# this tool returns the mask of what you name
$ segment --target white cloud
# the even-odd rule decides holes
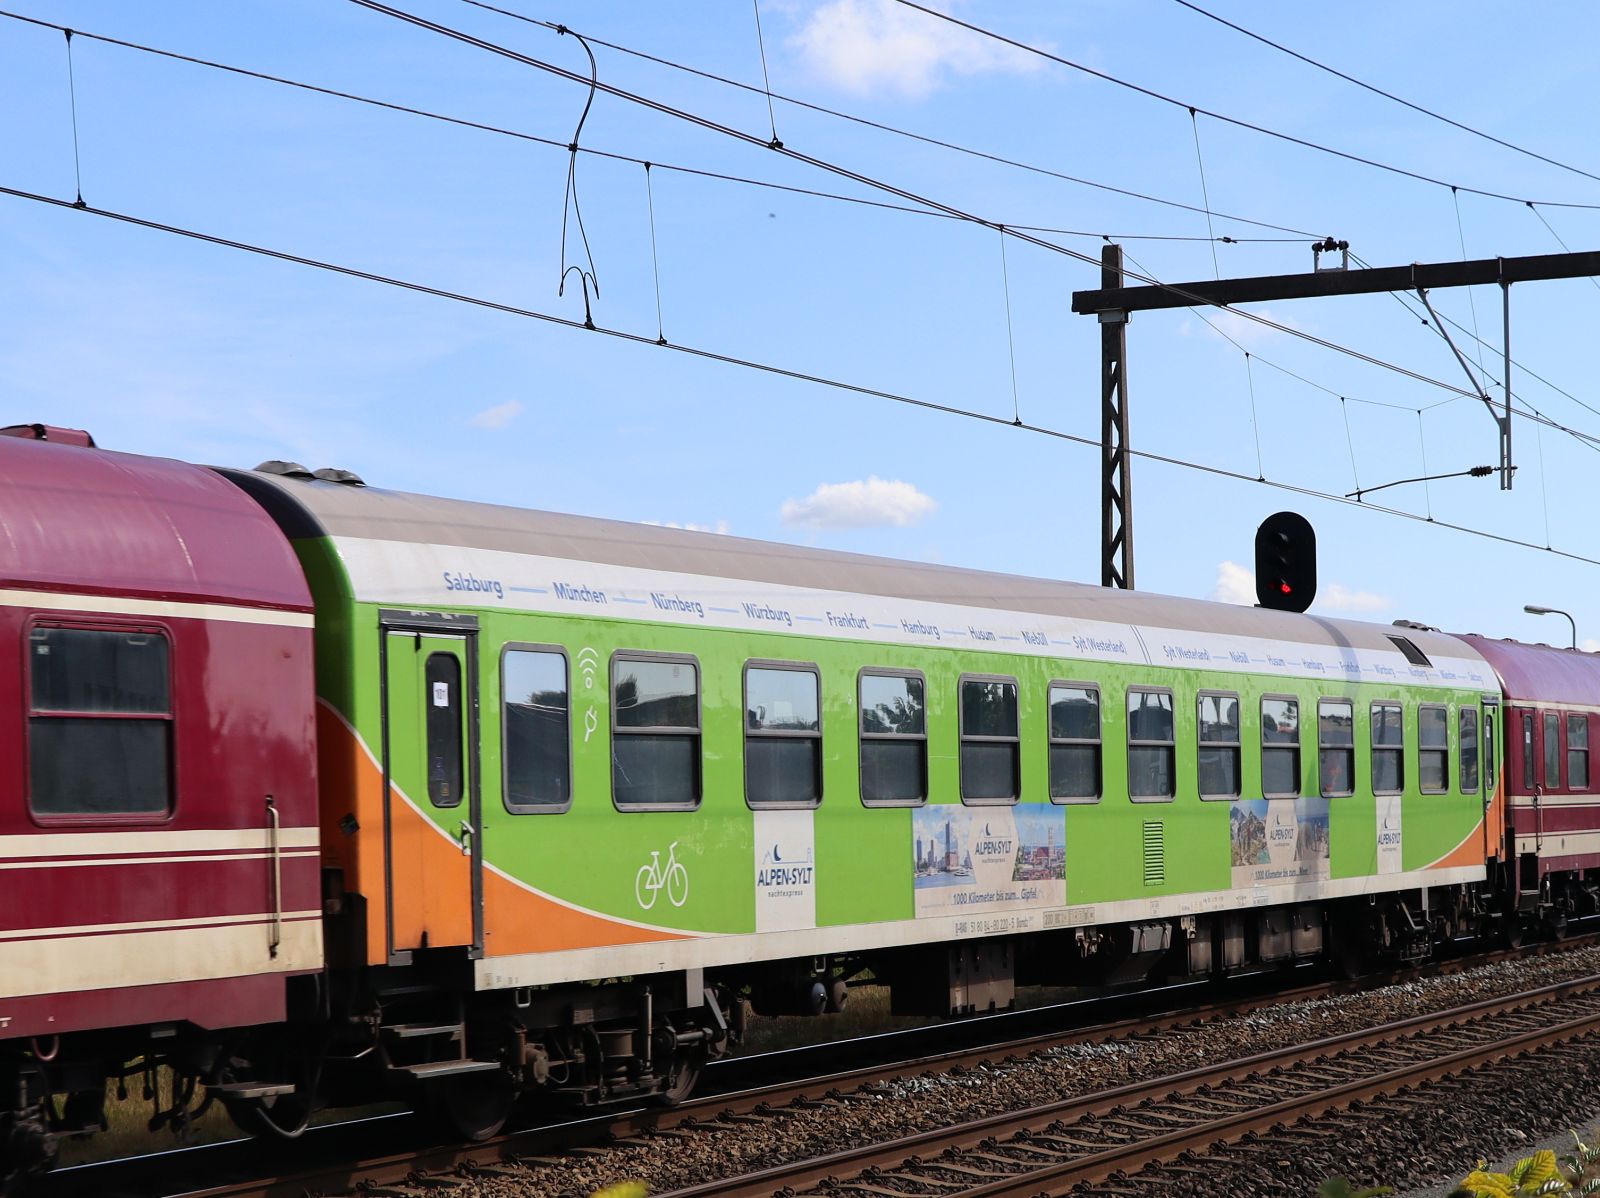
[[[515,400],[511,400],[483,410],[470,417],[469,423],[474,427],[492,430],[504,429],[523,409],[522,402]]]
[[[809,497],[784,501],[779,514],[785,523],[821,528],[905,527],[915,524],[937,509],[937,502],[908,482],[885,480],[872,476],[865,480],[821,484]]]
[[[969,75],[992,72],[1031,73],[1041,67],[1042,59],[923,13],[903,7],[892,0],[830,0],[816,9],[797,34],[788,40],[812,71],[828,82],[850,92],[867,95],[884,89],[917,99],[931,93],[948,74]]]
[[[1287,335],[1235,311],[1212,308],[1203,310],[1204,320],[1184,320],[1179,327],[1180,336],[1201,338],[1214,341],[1231,341],[1250,349],[1269,343],[1276,337]],[[1269,308],[1251,308],[1254,315],[1289,328],[1302,328],[1291,318]]]
[[[1391,598],[1377,593],[1353,590],[1335,581],[1319,591],[1316,605],[1330,610],[1363,613],[1382,611],[1392,608],[1393,602]]]
[[[725,535],[729,533],[730,529],[729,522],[725,519],[718,519],[714,525],[710,525],[691,522],[664,521],[650,520],[644,521],[645,525]]]
[[[1256,603],[1254,572],[1234,562],[1225,560],[1218,565],[1215,587],[1210,597],[1215,601],[1251,606]]]
[[[1338,581],[1320,587],[1313,606],[1321,610],[1354,613],[1370,613],[1389,610],[1394,606],[1391,598],[1374,592],[1354,590]],[[1215,601],[1246,605],[1256,604],[1255,577],[1252,571],[1232,561],[1222,561],[1218,567],[1216,581],[1211,597]]]

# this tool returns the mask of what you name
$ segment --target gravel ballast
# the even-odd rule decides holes
[[[1417,979],[1360,993],[1295,1001],[1150,1034],[1050,1048],[976,1067],[889,1081],[839,1095],[835,1104],[785,1107],[763,1121],[721,1125],[703,1132],[674,1132],[536,1163],[514,1176],[477,1177],[453,1192],[493,1198],[575,1198],[618,1180],[643,1180],[653,1194],[992,1115],[998,1115],[1367,1028],[1379,1024],[1600,973],[1600,946],[1494,964],[1452,975]],[[1434,1175],[1463,1173],[1481,1156],[1492,1158],[1589,1120],[1600,1103],[1600,1042],[1583,1041],[1559,1051],[1574,1055],[1573,1069],[1528,1068],[1505,1079],[1514,1089],[1485,1086],[1480,1107],[1469,1087],[1432,1112],[1419,1106],[1413,1119],[1371,1115],[1372,1137],[1324,1137],[1283,1166],[1240,1156],[1245,1188],[1219,1191],[1264,1195],[1310,1194],[1329,1172],[1405,1187]],[[1116,1189],[1142,1190],[1139,1179],[1130,1177]],[[1175,1176],[1158,1182],[1170,1194]],[[1226,1172],[1222,1158],[1206,1166]],[[1340,1159],[1367,1166],[1355,1172]]]

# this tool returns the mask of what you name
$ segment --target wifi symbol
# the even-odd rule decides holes
[[[578,668],[583,677],[585,689],[591,689],[600,660],[600,655],[593,647],[585,647],[577,654],[577,662]]]

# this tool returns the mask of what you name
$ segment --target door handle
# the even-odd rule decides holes
[[[470,856],[473,850],[473,840],[476,834],[475,828],[463,819],[460,823],[459,837],[461,845],[461,851],[463,855]]]
[[[269,850],[272,870],[271,885],[273,908],[271,930],[269,940],[269,956],[277,958],[282,940],[283,909],[282,890],[281,818],[273,796],[269,795],[264,798],[269,825]]]

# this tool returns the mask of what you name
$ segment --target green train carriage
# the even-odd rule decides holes
[[[1431,633],[417,496],[266,472],[228,472],[270,510],[293,542],[316,595],[320,758],[331,964],[345,968],[347,1002],[376,1010],[379,1025],[449,1029],[448,1048],[406,1042],[419,1067],[457,1051],[465,1064],[496,1062],[511,1085],[554,1084],[583,1099],[686,1089],[698,1064],[725,1044],[735,994],[750,993],[762,1010],[817,1010],[840,1004],[843,975],[868,966],[893,982],[896,1008],[946,1014],[1009,1004],[1016,980],[1075,982],[1217,972],[1327,953],[1424,955],[1441,928],[1465,934],[1494,926],[1483,887],[1493,850],[1485,817],[1498,780],[1498,693],[1492,669],[1463,641]]]

